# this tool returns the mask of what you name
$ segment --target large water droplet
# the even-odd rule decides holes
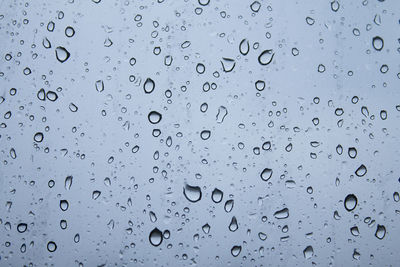
[[[62,63],[63,63],[70,57],[70,53],[68,52],[66,48],[60,46],[58,47],[57,47],[55,51],[57,60]]]
[[[161,244],[163,240],[163,236],[161,231],[157,228],[155,228],[150,232],[149,236],[149,240],[152,245],[156,247],[160,245]]]
[[[42,142],[44,137],[43,134],[44,133],[38,132],[36,134],[35,132],[34,138],[33,138],[35,142],[39,142],[38,143]]]
[[[211,131],[207,130],[203,130],[200,134],[200,136],[202,140],[206,140],[210,138],[211,135]]]
[[[347,211],[351,211],[355,209],[357,205],[358,199],[357,201],[357,197],[353,194],[350,194],[346,196],[344,202],[344,206]]]
[[[202,226],[202,229],[205,234],[209,234],[211,226],[210,228],[210,226],[207,222],[206,224]]]
[[[201,200],[202,195],[201,188],[198,186],[193,186],[186,184],[185,185],[183,189],[183,193],[187,200],[194,203],[199,201],[200,200]]]

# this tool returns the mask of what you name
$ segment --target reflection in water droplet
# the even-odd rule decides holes
[[[68,52],[66,48],[60,46],[58,47],[57,47],[55,51],[57,60],[62,63],[63,63],[70,57],[70,53]]]
[[[202,195],[201,188],[198,186],[193,186],[186,184],[185,185],[183,189],[183,193],[187,200],[194,203],[199,201],[200,200],[201,200]]]
[[[344,201],[344,206],[347,211],[351,211],[355,209],[357,205],[358,201],[356,196],[354,194],[350,194],[348,195],[347,195]]]
[[[268,168],[266,168],[261,172],[260,176],[263,181],[267,181],[271,178],[273,173],[272,169]]]
[[[156,247],[160,245],[161,244],[163,240],[163,236],[161,231],[157,228],[155,228],[150,232],[149,236],[149,240],[152,245]]]
[[[216,188],[212,191],[212,195],[211,197],[213,201],[213,202],[218,203],[220,203],[222,201],[223,197],[223,192],[220,190]]]

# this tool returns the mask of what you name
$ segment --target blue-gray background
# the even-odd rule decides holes
[[[400,259],[399,238],[399,192],[400,65],[400,2],[369,0],[343,1],[229,1],[206,0],[112,1],[105,0],[9,1],[1,0],[0,8],[0,266],[312,266],[397,266]],[[202,199],[196,203],[188,202],[183,193],[185,183],[202,188]],[[157,248],[149,243],[149,234],[154,228],[171,231]],[[258,56],[266,49],[273,49],[274,57],[269,65],[259,65]],[[349,212],[344,208],[344,198],[352,193],[359,199],[356,208]],[[41,88],[58,93],[57,101],[40,100],[37,95]],[[56,47],[63,47],[71,54],[63,64],[56,59]],[[147,115],[153,110],[163,114],[160,123],[151,125]],[[224,72],[221,62],[224,58],[234,59],[235,67],[231,72]],[[146,95],[142,86],[148,77],[155,81],[155,90]],[[214,203],[210,197],[215,187],[224,192],[221,203]],[[251,48],[246,56],[240,53],[239,45],[244,38]],[[284,208],[289,210],[289,218],[277,219],[273,213]],[[373,39],[376,35],[385,41],[382,50],[373,48]],[[266,167],[273,170],[271,178],[264,182],[259,175]],[[378,225],[384,225],[386,233],[382,240],[374,236]],[[237,217],[238,229],[233,233],[228,228],[233,216]],[[354,172],[364,163],[368,172],[360,178]],[[228,113],[222,122],[216,117],[222,105]],[[234,200],[234,208],[228,213],[223,208],[228,199]],[[58,244],[55,252],[48,252],[47,245],[50,240]],[[265,89],[259,92],[254,85],[259,79],[265,82]],[[204,141],[199,134],[204,130],[212,131],[210,138]],[[60,209],[60,200],[67,200],[70,206],[65,212]],[[240,254],[235,258],[231,253],[232,246],[241,246]],[[43,132],[43,142],[33,140],[36,132]],[[354,159],[347,154],[350,147],[358,149]],[[65,187],[66,176],[73,176],[71,188]],[[27,223],[27,230],[19,234],[17,225]],[[199,62],[205,66],[204,74],[195,71]],[[69,25],[76,33],[71,38],[65,33]],[[96,90],[96,81],[103,81],[104,91]],[[271,141],[271,150],[262,150],[262,144]],[[349,229],[358,226],[359,236],[353,235]],[[211,227],[208,234],[201,229],[207,222]],[[152,136],[153,128],[162,130],[158,137]],[[206,82],[215,87],[207,91],[202,89]],[[60,220],[67,220],[67,229],[60,228]],[[199,110],[203,103],[209,104],[206,113]],[[92,197],[95,190],[102,192],[96,200]],[[259,238],[259,232],[267,234],[266,241]],[[150,220],[150,211],[155,213],[157,220]],[[54,31],[48,29],[49,22],[54,22]],[[47,185],[51,179],[55,182],[54,188]]]

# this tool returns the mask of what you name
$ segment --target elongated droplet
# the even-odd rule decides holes
[[[347,211],[351,211],[355,209],[357,205],[358,201],[356,196],[354,194],[350,194],[348,195],[347,195],[344,201],[344,206]]]
[[[149,236],[149,240],[152,245],[156,247],[160,245],[161,244],[163,240],[163,236],[161,231],[157,228],[155,228],[150,232]]]
[[[258,60],[259,64],[263,65],[267,65],[271,63],[274,57],[274,53],[275,54],[272,49],[267,49],[269,50],[265,50],[259,55]]]

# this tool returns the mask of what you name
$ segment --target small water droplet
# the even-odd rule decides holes
[[[245,56],[246,55],[249,53],[250,48],[249,41],[247,39],[243,39],[240,43],[239,46],[239,50],[241,54]]]
[[[313,248],[312,246],[307,246],[303,251],[304,258],[307,259],[311,259],[309,258],[313,257],[314,253]]]
[[[213,202],[218,203],[220,203],[222,201],[223,197],[223,192],[220,190],[216,188],[212,191],[212,195],[211,197],[213,201]]]
[[[150,123],[155,124],[159,123],[161,121],[162,117],[162,116],[159,112],[155,111],[151,111],[148,115],[148,119]]]
[[[260,176],[263,181],[267,181],[271,178],[273,173],[272,169],[268,168],[264,168],[260,175]]]
[[[229,227],[228,227],[231,232],[235,232],[238,228],[238,225],[237,220],[235,216],[233,216],[229,225]]]
[[[231,253],[233,257],[237,257],[241,252],[242,248],[241,246],[233,246],[231,250]]]
[[[259,55],[258,60],[259,64],[263,65],[267,65],[271,63],[273,59],[275,54],[272,49],[268,49],[266,50],[265,50]]]
[[[57,60],[62,63],[63,63],[67,60],[69,59],[70,55],[70,54],[67,50],[66,48],[59,46],[58,46],[55,51]]]
[[[384,46],[384,42],[382,38],[379,36],[374,36],[372,40],[372,44],[374,48],[376,51],[380,51],[382,50]]]
[[[375,234],[375,238],[376,237],[381,240],[385,237],[386,233],[386,229],[385,226],[381,225],[378,224],[377,227]]]
[[[234,200],[228,200],[225,202],[224,209],[227,213],[231,212],[234,206]]]
[[[285,219],[289,217],[289,210],[286,208],[282,208],[284,209],[279,210],[274,213],[274,217],[277,219]]]
[[[149,94],[153,92],[155,88],[155,84],[154,80],[150,79],[152,78],[147,78],[144,83],[143,86],[144,92],[147,94]]]
[[[53,252],[56,251],[57,247],[56,243],[53,241],[49,241],[47,244],[47,249],[49,252]]]
[[[367,173],[367,169],[365,165],[363,164],[361,164],[357,169],[355,172],[355,173],[358,177],[362,177]]]
[[[60,201],[59,205],[61,210],[64,211],[68,210],[69,206],[69,204],[67,200],[60,200]]]

